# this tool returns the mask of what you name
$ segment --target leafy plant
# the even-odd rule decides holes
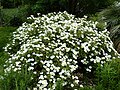
[[[12,71],[15,72],[21,73],[25,68],[28,72],[33,74],[30,79],[31,83],[35,83],[29,86],[33,87],[31,88],[37,89],[41,89],[54,90],[56,87],[56,82],[63,80],[62,86],[61,87],[68,89],[75,89],[86,83],[86,82],[82,81],[83,79],[82,74],[85,75],[89,74],[89,78],[93,75],[92,73],[97,64],[97,63],[101,63],[101,65],[112,59],[112,58],[119,57],[118,53],[115,50],[112,45],[112,43],[109,37],[109,33],[105,28],[98,28],[97,26],[97,22],[89,21],[87,21],[87,17],[81,18],[75,18],[75,16],[67,13],[68,12],[61,12],[57,13],[51,13],[37,17],[32,16],[27,18],[31,20],[34,22],[29,23],[25,23],[14,32],[13,33],[13,38],[11,42],[5,47],[5,51],[9,54],[10,58],[6,61],[5,65],[5,70],[4,70],[6,74]]]
[[[0,27],[0,52],[5,50],[3,50],[4,45],[5,47],[6,45],[9,41],[9,39],[12,35],[11,36],[12,32],[13,32],[18,28],[14,27]]]
[[[18,26],[22,25],[22,23],[26,21],[27,16],[29,15],[29,10],[30,10],[28,5],[26,5],[24,6],[12,9],[1,9],[1,20],[2,26]]]
[[[8,74],[0,73],[0,89],[3,90],[12,90],[10,89],[15,90],[24,90],[28,89],[28,86],[30,88],[31,83],[30,79],[32,75],[32,74],[27,72],[24,70],[22,70],[21,73],[16,72],[12,72],[12,71],[9,73]]]
[[[110,36],[114,44],[115,49],[120,53],[120,37],[119,39],[120,33],[120,16],[119,18],[120,14],[119,12],[120,10],[120,2],[116,2],[115,4],[102,11],[99,16],[100,16],[104,19],[102,20],[107,22],[107,27],[110,32]]]
[[[103,64],[105,65],[101,67],[100,65],[97,69],[97,75],[96,73],[98,80],[95,82],[98,82],[96,88],[96,90],[119,90],[120,89],[119,84],[120,86],[119,82],[120,84],[120,69],[119,71],[120,67],[120,59],[116,59],[112,61],[105,64]]]
[[[117,1],[115,0],[58,0],[60,1],[56,0],[37,0],[37,2],[31,7],[33,12],[34,12],[35,15],[37,12],[44,14],[52,12],[66,11],[72,14],[77,16],[78,17],[84,17],[82,16],[87,15],[96,14],[94,13],[98,12],[114,3],[114,1]]]

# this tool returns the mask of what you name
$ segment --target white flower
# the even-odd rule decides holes
[[[54,72],[50,72],[50,76],[51,75],[55,76],[55,73]]]
[[[66,48],[66,52],[69,52],[70,50],[70,48]]]
[[[77,55],[79,53],[73,49],[70,50],[74,53],[73,54]]]
[[[40,75],[39,79],[44,79],[43,75]]]
[[[80,87],[83,88],[83,85],[81,83]]]
[[[32,59],[28,59],[27,62],[29,62],[34,61],[33,57]]]
[[[14,67],[14,71],[17,71],[19,69],[15,68]],[[8,70],[9,72],[9,69]]]
[[[43,85],[39,85],[39,89],[40,87],[41,89],[46,87],[48,83],[47,80],[40,80],[38,83]]]
[[[90,72],[92,71],[88,68],[87,67],[86,71]]]
[[[33,90],[37,90],[37,88],[33,88]]]
[[[71,84],[71,87],[74,87],[74,84]]]
[[[45,90],[49,90],[46,88],[42,89]]]
[[[79,79],[77,76],[73,76],[73,72],[79,67],[82,68],[80,69],[85,68],[87,72],[91,72],[92,68],[97,63],[101,63],[101,66],[103,66],[102,64],[106,63],[106,61],[110,61],[111,58],[120,57],[117,53],[113,47],[113,44],[109,37],[109,33],[108,32],[105,28],[100,30],[96,27],[97,23],[92,21],[87,21],[86,16],[82,18],[77,18],[73,15],[71,15],[66,12],[61,12],[57,13],[51,13],[37,17],[32,16],[28,18],[34,22],[30,23],[23,23],[23,25],[18,28],[14,33],[13,31],[13,39],[9,45],[8,43],[6,47],[4,47],[5,51],[9,54],[10,58],[5,62],[5,73],[6,73],[10,72],[13,68],[14,72],[20,71],[20,74],[22,69],[27,67],[28,69],[28,73],[30,72],[34,73],[30,80],[33,80],[35,75],[35,77],[40,76],[34,80],[39,80],[35,87],[33,88],[36,90],[36,86],[40,90],[55,90],[57,78],[63,79],[65,82],[63,86],[67,84],[68,83],[74,83],[69,86],[73,87],[78,84],[79,86]],[[86,66],[88,68],[84,67],[78,66],[78,61],[79,61]],[[72,79],[73,82],[69,82],[68,78]],[[80,85],[81,88],[84,85]]]
[[[86,52],[90,51],[90,50],[87,45],[86,47],[85,45],[84,50]]]
[[[19,61],[14,63],[17,65],[15,66],[19,67],[21,65],[18,65],[22,63]]]
[[[74,59],[77,59],[77,56],[74,54],[72,54]]]
[[[67,66],[67,65],[66,61],[62,61],[62,66]]]
[[[79,84],[79,80],[75,80],[75,83]]]
[[[54,56],[53,54],[50,58],[52,59],[56,57]]]
[[[37,72],[35,71],[32,73],[37,74]]]
[[[33,70],[34,70],[34,67],[30,67],[29,66],[28,71]]]
[[[30,57],[32,55],[28,54],[27,57]]]
[[[46,68],[46,71],[49,72],[51,70],[48,68]]]
[[[90,69],[92,69],[92,66],[89,66]]]

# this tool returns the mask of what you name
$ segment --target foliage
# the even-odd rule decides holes
[[[82,17],[83,15],[90,14],[94,14],[102,9],[103,9],[112,4],[114,4],[112,3],[116,0],[58,0],[60,1],[56,0],[42,0],[38,1],[35,5],[34,10],[37,10],[37,12],[44,13],[53,12],[64,11],[64,10],[68,12],[77,16]],[[42,8],[43,12],[41,10]]]
[[[99,66],[97,69],[97,72],[96,77],[97,75],[97,81],[95,82],[98,82],[96,88],[96,90],[119,90],[120,88],[120,59],[116,59],[112,60],[112,61],[105,64],[104,65],[103,67]]]
[[[4,51],[3,47],[6,46],[6,45],[9,41],[10,36],[11,37],[12,32],[16,30],[16,28],[14,27],[0,27],[0,69],[1,67],[0,71],[1,73],[3,71],[3,67],[2,67],[7,57],[8,59],[8,56],[3,52]]]
[[[15,7],[13,8],[17,7],[16,8],[21,5],[23,6],[24,5],[31,5],[31,7],[33,14],[36,14],[38,12],[46,14],[50,12],[66,11],[77,16],[82,17],[83,15],[90,14],[94,14],[102,9],[106,8],[106,7],[111,5],[111,3],[112,5],[114,1],[118,1],[116,0],[2,0],[1,3],[1,4],[3,7],[4,8],[11,8]]]
[[[29,5],[34,5],[32,4],[36,3],[37,0],[1,0],[1,4],[0,5],[3,6],[4,9],[8,8],[6,9],[11,8],[16,8],[20,6]]]
[[[101,18],[102,16],[103,21],[106,21],[107,23],[107,27],[110,32],[110,36],[114,44],[114,46],[119,53],[120,53],[120,36],[119,38],[120,34],[120,16],[119,18],[120,14],[120,11],[119,13],[120,9],[120,2],[116,2],[115,4],[102,11],[99,16]]]
[[[3,73],[0,73],[1,74],[0,77],[0,89],[3,90],[12,90],[10,89],[15,90],[27,90],[28,88],[27,89],[28,85],[30,88],[29,84],[30,82],[30,78],[32,74],[30,73],[25,72],[27,71],[22,71],[21,73],[13,72],[11,72],[8,74],[7,75]]]
[[[9,42],[9,38],[11,38],[11,36],[12,32],[16,30],[16,28],[14,27],[0,27],[0,89],[1,90],[9,90],[4,88],[4,89],[1,88],[3,86],[3,82],[5,81],[1,80],[3,78],[4,72],[3,74],[4,70],[3,72],[4,68],[3,66],[7,58],[8,59],[9,58],[7,54],[4,52],[3,47],[7,45],[6,44]]]
[[[28,16],[29,10],[29,6],[25,5],[27,6],[11,9],[2,9],[1,12],[1,21],[2,19],[1,23],[2,21],[2,26],[18,26],[22,25],[22,23],[26,21],[26,17]]]
[[[10,57],[6,62],[4,66],[5,66],[5,72],[6,74],[12,71],[17,73],[21,73],[25,69],[28,73],[32,73],[32,75],[30,79],[31,83],[31,84],[29,88],[49,89],[53,89],[52,90],[56,88],[56,83],[60,80],[64,81],[63,82],[62,86],[65,88],[70,89],[74,88],[74,89],[79,87],[84,83],[82,80],[80,75],[83,73],[91,73],[95,67],[96,63],[101,63],[101,65],[107,61],[108,61],[113,58],[118,57],[117,53],[112,46],[112,43],[109,37],[109,33],[106,29],[102,28],[96,28],[97,22],[87,21],[86,16],[83,18],[75,18],[75,16],[67,13],[68,12],[62,12],[64,13],[58,12],[60,13],[50,13],[46,15],[42,15],[41,17],[35,17],[32,15],[28,19],[32,20],[32,22],[30,23],[23,23],[23,25],[16,30],[18,31],[13,32],[13,38],[12,42],[5,47],[5,51],[7,51]]]
[[[12,32],[16,30],[16,27],[0,27],[0,52],[5,50],[3,50],[3,47],[6,46],[7,42],[8,43],[10,36],[12,33]]]
[[[1,13],[0,11],[1,15],[0,19],[1,17],[1,26],[4,25],[9,25],[10,21],[12,18],[17,12],[18,11],[17,8],[15,9],[1,9]]]

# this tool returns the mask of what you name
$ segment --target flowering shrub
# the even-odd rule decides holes
[[[89,21],[86,20],[86,17],[82,18],[77,18],[76,19],[74,15],[71,15],[66,12],[61,12],[57,13],[51,13],[37,17],[32,16],[27,18],[33,22],[31,23],[23,23],[23,25],[16,30],[18,31],[13,32],[13,38],[12,42],[5,47],[5,51],[7,51],[10,56],[10,57],[6,62],[5,67],[5,71],[6,73],[11,71],[12,70],[15,72],[22,72],[25,68],[28,72],[32,72],[33,74],[30,80],[36,84],[33,84],[34,89],[38,88],[41,90],[54,90],[56,86],[56,82],[61,81],[63,81],[63,86],[69,86],[74,88],[74,89],[79,86],[82,86],[80,82],[79,76],[75,73],[78,68],[85,69],[86,72],[91,72],[92,69],[96,63],[100,63],[102,64],[117,56],[117,52],[113,49],[112,43],[109,37],[109,31],[108,33],[106,29],[100,29],[95,26],[97,26],[97,22]]]

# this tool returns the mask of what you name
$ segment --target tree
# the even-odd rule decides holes
[[[82,17],[83,15],[90,14],[94,14],[99,11],[100,11],[105,8],[114,3],[115,0],[37,0],[37,1],[32,8],[35,8],[32,10],[36,10],[35,14],[37,12],[46,13],[51,12],[66,11],[79,17]],[[41,11],[42,9],[43,11],[43,12]]]

